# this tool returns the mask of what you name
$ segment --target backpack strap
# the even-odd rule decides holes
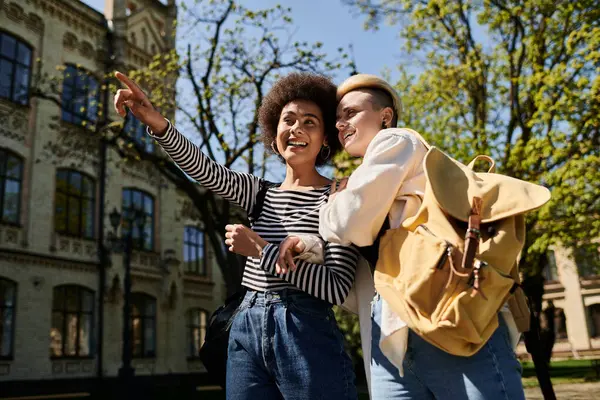
[[[387,215],[383,224],[374,241],[372,245],[357,248],[362,257],[367,260],[371,268],[371,273],[375,270],[376,266],[379,256],[379,247],[381,239],[386,232],[386,231],[390,229],[389,221],[389,217]]]
[[[490,157],[486,155],[477,155],[468,165],[468,167],[472,170],[474,169],[475,163],[479,160],[484,160],[488,162],[489,164],[489,168],[487,172],[490,173],[494,173],[496,170],[496,165],[494,160]]]
[[[261,179],[259,189],[256,196],[254,205],[252,210],[248,217],[251,225],[253,225],[259,217],[262,211],[262,210],[268,189],[274,187],[281,185],[280,184],[267,181],[268,180]]]

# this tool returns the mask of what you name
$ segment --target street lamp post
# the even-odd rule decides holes
[[[117,235],[118,228],[122,220],[122,216],[115,208],[109,215],[111,225],[113,229],[109,239],[112,243],[114,250],[123,252],[125,272],[124,279],[124,292],[122,342],[122,365],[119,369],[118,376],[122,378],[128,378],[133,376],[135,371],[131,364],[132,359],[131,326],[131,304],[130,300],[131,294],[131,255],[133,248],[133,231],[136,226],[139,230],[141,240],[143,239],[145,222],[143,214],[140,210],[135,209],[132,214],[128,216],[128,230],[124,237]]]

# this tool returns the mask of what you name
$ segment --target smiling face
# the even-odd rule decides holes
[[[314,165],[321,149],[325,141],[323,118],[321,110],[315,103],[305,100],[294,100],[284,106],[281,112],[277,129],[276,145],[278,152],[290,166],[298,166],[308,163]]]
[[[390,126],[392,114],[390,107],[382,108],[376,107],[372,92],[361,90],[356,90],[349,92],[343,96],[337,107],[336,126],[339,132],[339,139],[347,152],[351,155],[357,157],[363,157],[369,144],[378,132],[382,129],[382,125]]]

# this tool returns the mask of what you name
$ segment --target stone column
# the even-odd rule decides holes
[[[565,289],[564,311],[566,318],[566,324],[569,341],[575,350],[585,350],[590,349],[590,340],[586,315],[586,311],[581,292],[581,287],[577,267],[571,250],[558,246],[554,249],[557,268],[560,281]]]

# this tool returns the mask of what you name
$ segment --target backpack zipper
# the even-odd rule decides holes
[[[440,258],[436,266],[436,269],[442,269],[448,258],[452,256],[452,253],[454,249],[454,247],[451,243],[444,239],[442,240],[444,240],[446,244],[444,253]],[[437,238],[440,238],[432,232],[428,227],[422,224],[418,226],[421,227],[427,232],[431,235]]]
[[[435,268],[439,270],[442,269],[448,259],[448,258],[452,256],[453,247],[450,243],[446,242],[445,252],[442,255],[439,260]]]

